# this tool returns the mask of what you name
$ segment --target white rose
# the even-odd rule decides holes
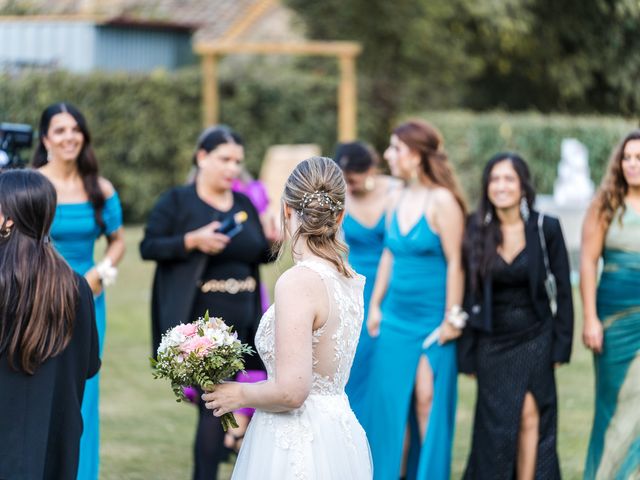
[[[178,331],[175,328],[170,331],[168,336],[166,337],[168,345],[171,346],[178,346],[182,344],[186,339],[186,336]]]

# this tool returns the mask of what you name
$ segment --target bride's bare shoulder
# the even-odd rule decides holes
[[[317,293],[318,288],[322,288],[322,280],[320,276],[316,271],[301,265],[297,265],[290,268],[281,275],[277,281],[275,287],[275,292],[277,297],[279,292],[283,293],[285,292],[289,295],[294,294],[305,295]]]

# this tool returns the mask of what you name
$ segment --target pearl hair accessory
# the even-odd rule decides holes
[[[305,209],[312,201],[316,200],[321,207],[327,206],[332,212],[339,211],[343,210],[343,206],[342,202],[334,200],[330,197],[328,193],[324,191],[319,191],[317,190],[313,193],[305,193],[301,202],[300,203],[300,214],[303,215]]]

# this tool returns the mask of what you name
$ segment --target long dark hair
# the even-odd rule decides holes
[[[32,170],[15,170],[0,174],[0,211],[5,219],[0,230],[0,355],[6,352],[9,365],[28,374],[33,374],[38,366],[64,349],[71,339],[75,314],[75,308],[78,292],[74,273],[55,250],[49,240],[49,231],[54,217],[56,204],[56,192],[52,184],[41,174]]]
[[[610,157],[605,176],[603,178],[596,195],[596,206],[598,215],[608,229],[616,214],[620,209],[620,221],[622,220],[626,207],[624,199],[628,192],[628,185],[624,177],[621,163],[624,156],[624,151],[628,142],[635,140],[640,140],[640,129],[636,129],[627,134],[619,144],[614,149]]]
[[[439,130],[429,123],[418,119],[413,119],[401,124],[392,131],[395,135],[412,150],[418,153],[421,159],[421,167],[424,173],[433,183],[449,190],[454,196],[464,213],[467,211],[465,199],[454,171],[448,159],[448,155],[444,149],[444,143],[443,138]]]
[[[51,121],[54,116],[61,113],[68,113],[75,119],[83,136],[83,145],[77,159],[77,167],[82,180],[84,189],[93,208],[95,220],[101,229],[106,229],[102,214],[106,200],[103,192],[98,183],[99,171],[97,160],[91,144],[91,135],[85,118],[77,108],[68,103],[57,103],[49,106],[42,113],[39,125],[39,140],[33,158],[33,168],[40,168],[48,162],[47,152],[43,139],[47,136]]]
[[[488,196],[488,189],[492,171],[496,164],[507,161],[511,163],[519,179],[522,193],[531,211],[535,200],[535,191],[532,185],[528,166],[522,157],[515,153],[509,152],[502,152],[493,156],[485,166],[482,176],[482,192],[477,209],[470,218],[470,224],[465,233],[464,244],[464,255],[470,282],[473,290],[478,291],[482,286],[482,279],[490,273],[497,259],[497,250],[502,245],[503,239],[499,219],[496,214],[495,209]]]

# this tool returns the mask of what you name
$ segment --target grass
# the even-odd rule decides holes
[[[131,227],[126,230],[128,252],[120,268],[118,283],[107,291],[107,333],[101,380],[101,480],[189,479],[191,474],[192,444],[196,420],[196,409],[191,405],[176,403],[166,381],[152,379],[148,358],[150,354],[150,322],[149,317],[153,263],[140,260],[137,246],[142,234],[141,228]],[[582,478],[582,471],[592,417],[593,377],[591,359],[576,336],[572,363],[558,370],[559,404],[559,437],[558,441],[563,477],[570,480]],[[470,379],[460,377],[459,394],[452,477],[461,478],[468,452],[475,394],[475,385]],[[264,272],[267,283],[272,283],[282,267],[270,266]],[[229,477],[231,464],[224,464],[220,476],[221,480]]]

